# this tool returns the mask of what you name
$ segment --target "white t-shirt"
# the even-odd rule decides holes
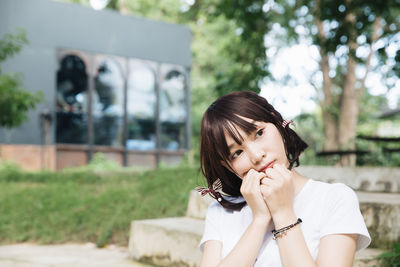
[[[330,184],[309,179],[294,200],[294,210],[297,217],[302,219],[301,228],[308,248],[314,260],[317,258],[320,240],[324,236],[331,234],[358,234],[356,252],[370,245],[371,239],[360,211],[358,199],[354,191],[343,183]],[[222,259],[232,250],[252,221],[252,212],[248,205],[244,206],[241,211],[231,211],[223,208],[218,202],[214,201],[209,207],[207,212],[204,233],[200,245],[200,249],[203,249],[204,242],[211,240],[216,240],[222,242]],[[280,258],[278,246],[276,240],[273,240],[271,231],[274,227],[273,222],[269,226],[254,266],[282,266]]]

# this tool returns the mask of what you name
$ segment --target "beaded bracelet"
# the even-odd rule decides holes
[[[292,224],[277,230],[275,230],[275,229],[271,231],[273,235],[273,239],[275,240],[280,237],[281,237],[287,234],[286,232],[290,229],[303,222],[302,221],[299,217],[296,222]]]

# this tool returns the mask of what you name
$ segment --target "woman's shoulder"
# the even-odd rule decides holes
[[[330,183],[314,180],[310,180],[313,190],[317,190],[320,192],[324,194],[331,194],[335,195],[340,194],[355,194],[353,189],[351,188],[347,185],[343,183]]]
[[[321,205],[337,206],[348,205],[354,206],[358,206],[359,201],[357,195],[353,189],[347,185],[343,183],[329,183],[318,181],[313,180],[311,185],[313,193],[312,195],[317,198],[322,200]]]

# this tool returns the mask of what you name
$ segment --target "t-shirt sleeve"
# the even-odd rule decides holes
[[[200,250],[203,251],[204,244],[206,241],[213,240],[221,241],[222,243],[222,239],[220,235],[221,231],[220,230],[220,213],[222,208],[219,203],[215,202],[213,202],[208,208],[205,221],[205,226],[203,235],[199,245]]]
[[[357,251],[367,247],[370,243],[371,239],[364,221],[364,219],[360,211],[358,198],[355,192],[349,187],[342,183],[332,184],[332,188],[327,195],[326,202],[326,209],[321,219],[321,237],[330,234],[358,234],[356,250]]]

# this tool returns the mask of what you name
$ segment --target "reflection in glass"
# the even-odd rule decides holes
[[[85,64],[81,58],[75,55],[67,55],[60,61],[60,67],[57,73],[56,113],[56,143],[69,143],[82,144],[87,143],[87,111],[88,89],[88,77]]]
[[[185,124],[187,113],[185,106],[185,77],[183,73],[175,69],[172,69],[167,72],[160,86],[160,110],[161,132],[161,149],[174,150],[185,148]]]
[[[155,117],[156,103],[155,80],[155,75],[150,66],[143,61],[135,60],[130,60],[129,65],[130,73],[128,79],[127,104],[128,130],[128,134],[126,142],[126,148],[133,150],[151,150],[156,149],[156,140]]]
[[[97,70],[97,74],[94,79],[95,85],[95,90],[93,94],[93,109],[94,131],[94,144],[99,145],[118,146],[122,146],[123,101],[124,79],[120,66],[117,62],[109,58],[106,58],[101,61]]]

